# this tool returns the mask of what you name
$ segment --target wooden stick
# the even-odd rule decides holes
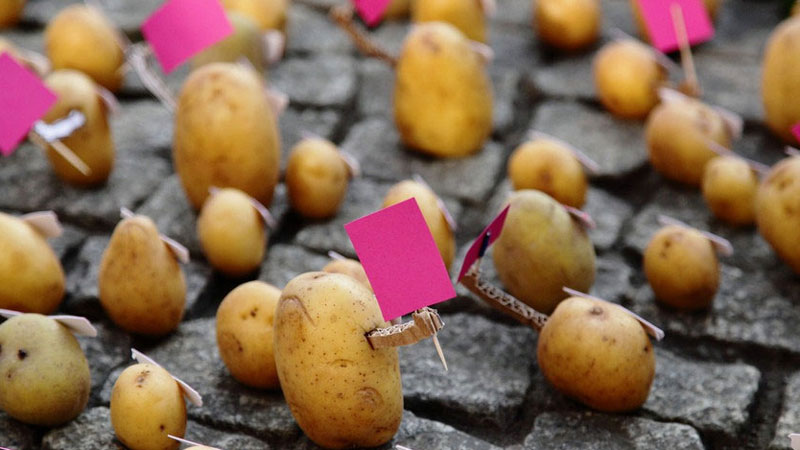
[[[677,3],[673,3],[670,8],[672,16],[674,28],[679,45],[681,57],[681,62],[686,80],[684,85],[688,94],[697,97],[700,95],[701,91],[694,63],[691,49],[685,24],[682,7]]]
[[[28,135],[29,138],[32,142],[43,150],[47,150],[50,146],[71,165],[82,174],[85,176],[89,176],[92,172],[89,166],[82,160],[67,146],[60,140],[58,139],[48,143],[43,137],[31,129]]]
[[[369,39],[369,37],[356,27],[353,21],[353,8],[348,2],[332,7],[329,14],[331,19],[350,36],[357,48],[366,55],[384,61],[392,67],[395,67],[397,63],[397,58],[381,47]]]

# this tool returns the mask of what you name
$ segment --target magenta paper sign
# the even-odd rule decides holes
[[[800,122],[796,124],[791,128],[791,130],[793,135],[798,142],[800,142]]]
[[[478,257],[482,244],[482,242],[487,233],[491,233],[490,235],[488,244],[491,245],[500,235],[503,228],[510,205],[501,211],[498,215],[481,233],[473,243],[466,254],[464,261],[457,280],[460,281]]]
[[[144,37],[149,43],[153,50],[165,73],[169,73],[197,53],[227,37],[233,32],[233,28],[229,21],[219,0],[169,0],[151,15],[143,24],[141,29]]]
[[[371,27],[380,23],[384,16],[386,10],[391,2],[391,0],[353,0],[356,10],[367,25]]]
[[[5,156],[11,155],[15,149],[25,137],[35,122],[41,118],[57,102],[57,96],[45,86],[43,82],[33,73],[19,64],[7,53],[3,53],[0,57],[0,152]]]
[[[346,224],[345,229],[364,268],[377,299],[385,320],[390,320],[421,308],[456,297],[456,293],[434,240],[415,199],[407,200]]]
[[[673,24],[672,5],[680,5],[688,38],[690,45],[695,45],[710,40],[714,35],[714,30],[706,9],[702,0],[637,0],[653,46],[664,53],[679,49],[679,44],[675,29],[675,24]]]

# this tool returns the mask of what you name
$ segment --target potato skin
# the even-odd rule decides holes
[[[0,28],[3,28],[15,25],[21,16],[27,0],[5,0],[0,3]]]
[[[759,231],[762,235],[778,254],[781,259],[793,269],[796,273],[800,274],[800,239],[798,239],[798,230],[800,230],[800,157],[791,157],[781,161],[773,167],[758,189],[756,201],[756,219]]]
[[[113,387],[110,404],[111,421],[117,438],[130,450],[176,450],[181,444],[167,436],[184,437],[187,422],[186,407],[180,387],[168,372],[161,367],[149,364],[137,364],[127,368],[120,374]]]
[[[541,40],[552,46],[565,51],[575,51],[593,44],[597,39],[601,21],[601,10],[598,0],[534,0],[534,15],[533,26]]]
[[[655,371],[655,359],[651,343],[643,328],[636,319],[622,309],[601,301],[577,297],[571,297],[560,303],[545,325],[539,336],[537,352],[538,364],[548,381],[561,392],[599,411],[616,412],[630,411],[639,408],[647,399]]]
[[[339,150],[333,143],[321,138],[306,138],[299,142],[292,150],[288,160],[285,177],[290,203],[295,210],[305,217],[316,219],[321,219],[334,216],[338,211],[346,195],[350,176],[348,167],[340,155]]]
[[[413,2],[411,12],[413,22],[424,22],[439,21],[449,23],[457,28],[470,40],[487,43],[486,17],[480,0],[425,0]]]
[[[510,207],[503,230],[493,248],[493,259],[500,279],[511,294],[535,309],[546,314],[552,312],[560,301],[568,296],[561,289],[565,286],[587,293],[595,279],[595,253],[594,248],[584,228],[573,220],[563,206],[546,194],[535,190],[521,190],[512,193],[509,199]]]
[[[601,102],[607,110],[616,116],[628,119],[641,119],[646,117],[659,102],[657,89],[667,82],[667,72],[658,62],[650,49],[632,40],[618,40],[605,45],[595,56],[593,62],[593,68],[595,88]]]
[[[225,9],[239,12],[250,17],[259,25],[262,30],[278,30],[286,33],[288,0],[221,0]]]
[[[334,259],[322,269],[323,272],[332,273],[337,273],[347,275],[353,278],[372,291],[371,285],[362,264],[358,261],[350,259]]]
[[[75,70],[59,70],[47,76],[44,83],[59,97],[57,102],[42,119],[49,123],[65,118],[71,110],[79,110],[86,118],[86,123],[71,135],[60,140],[67,146],[91,168],[91,173],[86,176],[70,164],[50,146],[48,145],[47,156],[57,176],[68,183],[80,186],[93,186],[106,182],[113,168],[115,149],[104,103],[98,94],[97,87],[89,77]]]
[[[0,213],[0,308],[32,313],[49,314],[56,310],[64,296],[65,275],[60,262],[43,236],[22,220],[8,214]]]
[[[545,138],[541,138],[525,142],[516,148],[509,159],[508,168],[509,177],[515,190],[528,189],[535,189],[546,193],[561,203],[578,208],[584,206],[588,184],[587,178],[583,168],[571,150],[555,140]]]
[[[259,281],[252,281],[241,285],[233,290],[224,298],[217,311],[216,318],[216,335],[221,358],[233,377],[243,384],[258,388],[278,388],[279,384],[275,363],[273,339],[274,335],[273,329],[276,308],[281,294],[281,290],[269,284]]]
[[[47,54],[54,70],[63,69],[73,69],[85,73],[96,82],[112,92],[119,91],[123,81],[123,72],[120,67],[125,63],[119,33],[105,16],[99,11],[88,6],[78,4],[64,8],[48,25],[45,31],[45,43]]]
[[[37,314],[24,314],[12,318],[0,325],[0,380],[0,408],[10,416],[27,424],[51,427],[65,423],[78,416],[86,407],[90,391],[90,372],[88,362],[76,339],[66,328],[51,318]]]
[[[156,336],[167,334],[177,327],[184,313],[186,286],[183,273],[175,257],[161,240],[155,225],[150,219],[144,216],[136,216],[121,221],[116,227],[101,260],[98,279],[100,303],[108,315],[117,326],[134,333]]]
[[[717,257],[712,244],[703,234],[696,230],[681,226],[670,225],[659,230],[649,243],[644,253],[644,272],[658,300],[675,308],[690,310],[708,308],[714,300],[719,284],[719,267]]]
[[[415,198],[425,220],[433,237],[445,265],[448,271],[453,260],[455,253],[455,238],[443,212],[440,208],[436,194],[426,186],[411,180],[404,180],[391,187],[383,199],[382,209],[412,198]]]
[[[798,142],[791,132],[791,127],[800,120],[800,46],[797,41],[800,36],[800,20],[796,17],[791,17],[780,24],[772,33],[766,46],[762,68],[762,96],[765,114],[765,121],[772,132],[786,142],[796,144]]]
[[[755,199],[759,181],[757,176],[746,161],[736,157],[725,156],[712,159],[707,165],[703,176],[702,189],[703,196],[712,213],[718,218],[734,226],[752,225],[755,220]]]
[[[456,157],[465,156],[480,150],[492,131],[492,88],[481,56],[473,50],[469,40],[452,25],[441,22],[424,22],[413,27],[406,39],[396,69],[396,77],[394,89],[394,118],[403,143],[411,148],[436,157]]]
[[[255,71],[236,64],[226,63],[211,63],[192,72],[182,88],[175,117],[175,128],[173,146],[173,160],[178,174],[191,205],[196,209],[200,208],[208,195],[210,186],[238,188],[268,207],[271,202],[274,189],[278,181],[280,157],[280,140],[275,117],[264,94],[264,84]]]
[[[229,276],[238,277],[251,273],[259,268],[264,256],[267,239],[267,231],[263,219],[251,202],[251,198],[238,189],[227,188],[221,190],[206,200],[197,221],[197,233],[205,255],[213,267]]]
[[[311,272],[299,276],[290,281],[282,291],[275,322],[275,355],[281,386],[287,402],[300,427],[312,441],[325,448],[368,447],[378,446],[391,440],[402,420],[403,400],[397,352],[395,348],[372,349],[363,334],[375,328],[389,326],[383,319],[376,300],[371,292],[349,276],[319,272]]]

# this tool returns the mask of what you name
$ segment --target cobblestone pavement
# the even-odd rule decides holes
[[[549,387],[536,365],[536,334],[491,310],[459,288],[460,297],[440,306],[447,324],[439,336],[452,370],[444,374],[429,342],[400,350],[406,410],[403,424],[393,442],[418,450],[455,449],[667,449],[788,448],[787,433],[800,430],[800,280],[778,261],[771,249],[753,229],[734,230],[712,219],[698,192],[667,182],[648,167],[641,123],[618,121],[603,111],[595,97],[591,76],[592,51],[567,56],[557,55],[540,45],[530,29],[531,0],[498,0],[499,10],[491,24],[491,44],[497,56],[491,66],[495,97],[495,132],[483,151],[471,158],[435,161],[403,150],[391,118],[392,71],[380,62],[362,58],[324,13],[335,0],[306,0],[291,7],[287,58],[269,71],[270,83],[291,96],[290,106],[280,119],[284,157],[305,129],[331,139],[360,158],[365,176],[353,182],[338,217],[326,222],[307,222],[289,210],[282,184],[271,207],[279,222],[258,277],[280,287],[298,273],[323,267],[328,250],[354,255],[341,225],[376,209],[390,184],[419,172],[445,200],[461,226],[456,237],[461,251],[498,209],[510,186],[505,179],[506,158],[530,127],[564,138],[582,148],[602,166],[592,183],[587,208],[599,224],[591,234],[598,252],[598,278],[593,292],[631,308],[667,330],[667,338],[656,345],[657,373],[648,402],[638,411],[624,416],[593,413]],[[91,365],[93,389],[89,407],[79,418],[59,429],[28,428],[0,413],[0,445],[20,450],[117,449],[108,411],[110,387],[128,360],[131,344],[145,351],[202,391],[207,405],[189,408],[189,438],[227,449],[314,448],[294,422],[280,394],[250,390],[232,380],[218,356],[214,336],[214,313],[224,294],[245,280],[229,280],[211,271],[200,254],[191,211],[171,167],[172,122],[168,112],[149,96],[134,76],[129,76],[121,96],[122,110],[112,121],[117,148],[116,168],[105,187],[81,191],[58,182],[41,151],[26,143],[10,158],[0,160],[0,210],[18,213],[53,208],[66,224],[66,233],[54,243],[68,276],[68,294],[61,311],[88,316],[100,329],[98,339],[80,339]],[[100,257],[123,206],[153,217],[162,232],[188,245],[195,260],[184,268],[188,281],[187,315],[177,332],[159,341],[146,341],[114,329],[98,305],[96,279]],[[734,147],[744,155],[770,164],[781,158],[781,146],[764,128],[759,91],[761,54],[769,32],[781,19],[780,1],[728,0],[722,9],[716,39],[696,50],[696,61],[707,101],[732,109],[745,117],[744,137]],[[730,238],[737,254],[722,261],[722,286],[711,311],[681,314],[655,304],[641,267],[641,250],[658,227],[655,218],[661,212]],[[42,27],[61,8],[78,0],[30,0],[21,26],[0,34],[29,49],[43,51]],[[112,19],[135,39],[139,23],[161,0],[104,0]],[[635,31],[626,0],[603,0],[605,41],[615,26],[631,34]],[[408,25],[388,22],[373,33],[377,40],[397,52]],[[186,70],[169,76],[169,84],[177,90]]]

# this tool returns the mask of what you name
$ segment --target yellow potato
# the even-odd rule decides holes
[[[561,392],[597,410],[612,412],[630,411],[639,408],[647,399],[655,371],[655,359],[651,343],[640,323],[630,314],[612,304],[592,299],[571,297],[560,303],[541,331],[538,341],[537,357],[540,368],[549,382]]]
[[[483,10],[482,0],[425,0],[414,2],[412,6],[412,21],[417,22],[426,22],[439,21],[449,23],[457,28],[471,40],[483,43],[487,42],[486,16]]]
[[[262,30],[278,30],[285,33],[287,24],[288,0],[222,0],[223,6],[228,10],[233,10],[248,16],[256,22]]]
[[[273,340],[273,327],[276,309],[281,292],[278,288],[260,281],[252,281],[236,287],[224,298],[217,311],[216,318],[216,336],[221,358],[233,377],[243,384],[258,388],[278,388],[279,384],[275,363]]]
[[[141,334],[159,336],[173,331],[178,325],[184,314],[186,287],[183,273],[175,257],[161,239],[153,221],[143,215],[123,220],[117,225],[103,254],[98,277],[100,303],[115,324],[128,331]]]
[[[594,248],[583,226],[575,221],[563,206],[546,194],[535,190],[521,190],[512,193],[509,199],[510,207],[503,230],[493,248],[493,259],[500,279],[511,294],[535,309],[546,314],[552,312],[560,301],[567,297],[562,288],[566,286],[582,292],[588,292],[594,282],[595,272],[595,255]]]
[[[534,0],[534,20],[533,25],[541,39],[548,44],[561,50],[572,51],[587,47],[595,42],[599,33],[601,21],[601,8],[598,0]]]
[[[37,314],[23,314],[10,319],[0,325],[0,408],[10,416],[27,424],[52,427],[69,421],[78,416],[86,407],[91,387],[89,365],[75,337],[63,326],[51,318]]]
[[[384,198],[382,208],[396,204],[411,198],[415,198],[429,228],[445,265],[449,269],[455,254],[455,240],[451,229],[439,204],[439,199],[431,189],[415,181],[406,180],[398,183],[391,187]]]
[[[760,232],[778,254],[782,260],[790,266],[795,272],[800,274],[800,241],[797,234],[800,229],[800,157],[792,157],[783,160],[773,167],[758,189],[756,200],[756,221]]]
[[[709,140],[727,148],[731,147],[731,133],[720,114],[712,108],[695,99],[686,97],[661,103],[651,112],[646,125],[646,137],[650,161],[654,168],[664,176],[677,181],[699,187],[701,183],[706,164],[718,155],[710,148]]]
[[[658,300],[672,307],[691,310],[706,308],[711,305],[719,285],[719,268],[715,250],[710,240],[697,230],[681,226],[670,225],[663,228],[652,238],[644,253],[644,268],[646,276]]]
[[[213,186],[238,188],[268,207],[271,202],[274,189],[278,181],[280,158],[280,139],[276,119],[265,95],[263,82],[253,70],[231,63],[213,63],[194,70],[184,84],[179,99],[176,113],[173,146],[173,161],[191,205],[196,209],[200,208],[208,195],[209,188]]]
[[[175,450],[179,448],[180,443],[168,437],[168,435],[184,437],[187,423],[186,407],[181,389],[178,384],[164,368],[150,364],[136,364],[125,369],[118,377],[113,387],[110,404],[111,422],[117,437],[129,450]]]
[[[800,37],[800,19],[792,17],[783,22],[775,29],[770,37],[765,49],[762,69],[762,96],[765,114],[765,122],[774,134],[778,136],[786,142],[796,143],[798,142],[791,132],[791,127],[800,121],[800,46],[797,41]]]
[[[396,19],[400,19],[409,16],[412,2],[411,0],[391,0],[384,14],[384,17],[389,20]]]
[[[86,118],[86,123],[61,141],[75,153],[91,170],[90,175],[84,175],[51,147],[48,147],[47,156],[57,176],[67,182],[79,186],[93,186],[105,182],[113,169],[115,149],[108,120],[106,107],[98,93],[97,86],[89,77],[80,72],[72,70],[59,70],[48,75],[44,82],[48,88],[58,95],[58,101],[42,119],[49,123],[65,118],[73,110],[79,110]]]
[[[492,131],[492,89],[483,58],[474,50],[469,40],[453,26],[442,22],[426,22],[413,27],[405,42],[396,67],[396,77],[394,91],[394,118],[402,140],[405,145],[421,152],[439,157],[454,157],[465,156],[480,150]]]
[[[588,183],[586,175],[582,166],[571,149],[552,139],[544,138],[538,138],[524,143],[516,148],[509,159],[508,168],[509,177],[515,190],[528,189],[536,189],[548,194],[561,203],[578,208],[582,207],[585,202]]]
[[[21,16],[27,0],[3,0],[0,4],[0,28],[12,26],[16,24]]]
[[[337,273],[347,275],[353,278],[372,291],[371,285],[364,269],[360,262],[352,259],[334,259],[322,269],[323,272],[332,273]]]
[[[295,145],[289,156],[285,177],[285,181],[291,206],[303,216],[315,219],[322,219],[334,216],[343,202],[348,187],[350,174],[349,169],[335,145],[329,141],[321,138],[306,138]]]
[[[42,235],[35,229],[20,219],[0,212],[0,309],[8,309],[16,311],[49,314],[56,310],[64,296],[65,275],[60,262]]]
[[[634,40],[618,40],[605,45],[594,58],[593,65],[595,88],[600,101],[607,110],[618,117],[636,119],[645,118],[659,102],[657,89],[668,82],[668,73],[658,62],[652,50]]]
[[[349,276],[319,272],[301,274],[289,282],[282,292],[275,319],[275,355],[281,386],[287,402],[300,427],[311,440],[324,448],[375,447],[390,441],[401,423],[403,408],[403,400],[397,352],[395,348],[372,349],[364,334],[377,327],[387,327],[373,293]]]
[[[755,199],[759,181],[756,174],[745,160],[731,156],[713,158],[707,165],[703,176],[702,187],[703,196],[712,213],[718,218],[732,225],[751,225],[755,220]]]
[[[650,39],[638,5],[638,0],[630,0],[630,3],[635,21],[640,35],[645,41],[649,41]],[[724,0],[703,0],[703,3],[712,21],[716,20],[717,14]]]
[[[254,20],[248,16],[234,11],[228,11],[227,16],[234,30],[232,34],[193,57],[192,64],[193,69],[215,62],[225,62],[238,63],[241,58],[246,58],[260,74],[265,73],[267,64],[265,42],[262,31]]]
[[[800,14],[800,1],[796,1],[793,5],[791,11],[791,15],[794,16]]]
[[[97,83],[114,92],[119,90],[123,81],[123,72],[122,67],[125,61],[119,33],[108,19],[99,10],[80,4],[67,6],[49,23],[45,31],[45,43],[47,54],[51,61],[54,70],[63,69],[74,69],[85,73]]]
[[[238,277],[251,273],[259,268],[264,256],[267,239],[267,230],[263,219],[251,202],[251,198],[238,189],[227,188],[221,190],[206,200],[197,221],[197,233],[206,258],[213,267],[229,276]]]

